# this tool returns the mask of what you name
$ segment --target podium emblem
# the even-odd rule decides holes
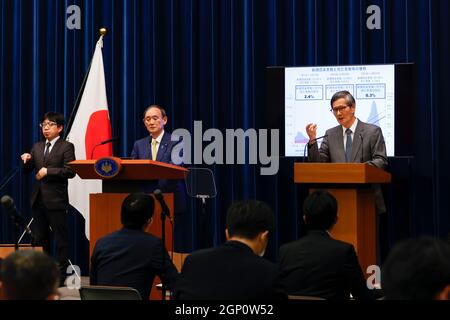
[[[113,178],[118,175],[121,169],[121,161],[119,158],[111,157],[105,157],[97,160],[94,165],[95,171],[100,177],[104,179],[108,179]]]

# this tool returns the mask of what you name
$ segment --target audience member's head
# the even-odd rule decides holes
[[[382,268],[381,281],[382,286],[386,299],[395,300],[417,300],[450,299],[450,245],[442,240],[436,239],[429,237],[423,237],[418,239],[411,239],[403,241],[394,246],[392,250],[389,254]]]
[[[252,200],[233,203],[228,210],[226,221],[226,231],[227,239],[232,240],[247,240],[247,243],[251,241],[251,247],[256,254],[263,255],[268,242],[268,236],[274,229],[274,216],[272,210],[264,202]]]
[[[324,190],[317,190],[310,194],[305,200],[303,206],[304,221],[310,230],[328,230],[332,228],[335,224],[337,220],[337,202],[334,196],[328,192]]]
[[[32,250],[20,250],[11,254],[3,261],[1,269],[2,279],[2,298],[10,300],[38,300],[55,299],[58,297],[57,290],[59,283],[60,273],[56,262],[49,256],[45,253]]]
[[[121,221],[124,227],[130,229],[134,229],[138,230],[146,228],[151,222],[155,205],[153,197],[147,194],[143,193],[132,193],[127,196],[124,200],[122,204],[121,211]]]

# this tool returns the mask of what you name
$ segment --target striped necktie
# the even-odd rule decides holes
[[[346,162],[351,162],[352,146],[352,135],[351,137],[352,132],[351,129],[347,128],[345,132],[347,136],[346,143],[345,154]]]

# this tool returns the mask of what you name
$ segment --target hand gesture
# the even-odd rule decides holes
[[[27,153],[25,153],[21,155],[21,158],[24,164],[26,164],[30,159],[31,161],[31,154]]]
[[[35,177],[36,177],[36,181],[37,179],[38,181],[42,179],[46,176],[47,176],[47,169],[46,167],[42,167],[38,172]]]
[[[317,133],[317,125],[312,123],[311,123],[307,125],[306,128],[307,135],[309,136],[310,141],[316,139]]]

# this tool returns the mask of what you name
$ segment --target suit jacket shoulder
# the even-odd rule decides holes
[[[348,300],[351,292],[356,299],[367,299],[370,295],[368,291],[362,271],[357,259],[355,249],[351,244],[331,238],[325,231],[314,231],[299,240],[283,245],[280,249],[279,265],[283,282],[289,294],[319,296],[327,299],[338,300]]]
[[[328,135],[337,135],[337,134],[341,136],[342,136],[342,126],[340,125],[333,127],[327,130],[325,134]]]
[[[121,286],[128,286],[138,289],[144,299],[150,295],[153,280],[156,274],[160,276],[162,280],[169,288],[173,289],[178,275],[175,267],[169,257],[167,251],[163,248],[161,239],[143,231],[124,228],[120,230],[107,235],[99,239],[96,244],[91,259],[91,284]],[[162,252],[164,252],[165,258],[164,265],[162,262]]]
[[[291,242],[285,244],[280,247],[280,257],[298,252],[298,250],[305,249],[309,250],[311,243],[315,243],[315,247],[310,250],[313,251],[319,248],[324,248],[327,250],[334,251],[334,253],[339,254],[347,251],[352,249],[353,245],[349,243],[339,240],[333,238],[327,235],[315,234],[320,232],[316,231],[308,234],[301,238],[295,241]]]
[[[186,258],[180,277],[180,282],[176,294],[177,298],[186,299],[275,299],[284,297],[284,290],[278,280],[279,273],[276,265],[266,260],[255,255],[251,249],[244,244],[234,241],[229,241],[220,247],[202,250],[192,254]]]

